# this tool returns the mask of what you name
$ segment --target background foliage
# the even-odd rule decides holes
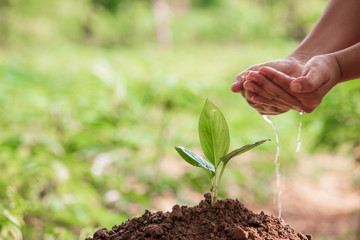
[[[177,175],[161,170],[161,163],[180,161],[172,147],[179,144],[198,150],[197,121],[205,98],[209,98],[220,107],[228,121],[233,147],[268,138],[275,140],[272,128],[237,94],[232,94],[229,90],[233,77],[252,64],[284,57],[291,52],[312,27],[326,5],[326,1],[239,0],[170,0],[166,2],[169,12],[170,28],[160,25],[160,30],[170,33],[170,38],[164,44],[156,34],[156,0],[65,0],[59,1],[37,0],[0,0],[0,69],[1,83],[0,92],[0,167],[0,239],[83,239],[99,227],[110,227],[155,206],[154,197],[172,193],[178,203],[195,204],[187,196],[190,191],[203,193],[208,191],[207,179],[202,177],[202,172],[189,169]],[[332,91],[313,114],[304,116],[303,139],[303,152],[322,148],[351,150],[359,141],[360,97],[360,83],[355,81],[343,84]],[[238,186],[241,193],[238,198],[249,196],[254,201],[263,202],[271,198],[271,180],[274,174],[273,160],[277,143],[273,141],[262,146],[251,155],[251,161],[243,165],[245,170],[238,168],[228,169],[222,186]],[[284,171],[291,171],[296,163],[295,149],[299,119],[298,113],[290,112],[273,119],[278,127],[281,142],[286,143],[280,156]],[[219,195],[225,197],[233,190],[225,187]]]

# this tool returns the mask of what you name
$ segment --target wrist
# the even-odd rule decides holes
[[[342,69],[340,60],[336,54],[337,53],[331,53],[329,54],[319,55],[325,57],[326,60],[327,58],[328,69],[330,74],[331,72],[330,79],[333,79],[335,85],[341,82],[343,77]]]
[[[340,60],[336,55],[335,53],[334,56],[334,57],[337,64],[337,68],[339,73],[339,82],[343,81],[343,74],[342,67],[340,61]]]
[[[300,51],[296,51],[296,49],[294,52],[289,55],[286,59],[290,59],[295,60],[301,63],[302,64],[306,64],[314,55],[307,52]]]
[[[337,69],[339,70],[340,78],[339,82],[342,82],[355,79],[360,77],[360,68],[359,70],[360,62],[360,43],[358,43],[348,48],[335,52],[331,54],[336,61],[337,65]]]

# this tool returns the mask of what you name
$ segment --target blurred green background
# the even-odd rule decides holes
[[[223,198],[230,196],[262,204],[272,201],[276,144],[273,128],[237,94],[230,92],[233,77],[253,64],[285,57],[290,53],[312,28],[327,4],[325,0],[137,0],[0,0],[0,170],[0,239],[85,239],[100,227],[110,227],[140,214],[146,209],[157,210],[158,197],[169,196],[175,203],[194,205],[197,201],[190,196],[208,192],[207,179],[199,169],[182,167],[182,161],[173,148],[174,145],[181,145],[200,153],[200,146],[197,131],[197,123],[204,100],[208,97],[220,108],[228,121],[233,148],[270,137],[273,141],[253,151],[243,166],[239,163],[226,170],[220,194]],[[360,82],[354,81],[340,85],[329,93],[315,112],[303,116],[302,153],[331,152],[350,154],[360,139]],[[282,145],[280,158],[282,172],[289,175],[296,170],[298,160],[295,151],[300,117],[297,112],[289,112],[273,118],[278,129]],[[174,171],[174,164],[180,164],[179,171]],[[240,194],[236,195],[232,192],[235,187]]]

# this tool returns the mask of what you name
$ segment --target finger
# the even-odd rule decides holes
[[[290,89],[289,84],[290,86],[291,81],[295,80],[295,78],[289,76],[275,69],[268,67],[264,67],[260,68],[259,72],[274,83],[275,84],[285,90],[286,90]]]
[[[265,108],[264,105],[259,104],[255,103],[254,103],[251,101],[247,99],[246,100],[250,106],[257,110],[259,113],[267,110]]]
[[[243,82],[244,82],[241,78],[237,76],[234,81],[234,82],[231,87],[231,91],[232,91],[236,93],[243,91]],[[237,80],[238,79],[240,80]]]
[[[271,100],[264,98],[263,97],[256,94],[254,94],[251,98],[250,100],[255,103],[261,104],[269,106],[271,106],[284,109],[290,109],[294,107],[285,103],[275,100],[276,99]]]
[[[289,76],[275,69],[268,67],[263,67],[261,68],[260,68],[259,72],[270,80],[276,85],[282,89],[283,89],[286,94],[282,96],[284,96],[285,103],[287,103],[295,110],[300,110],[305,107],[304,106],[302,102],[298,99],[296,95],[288,93],[292,90],[290,90],[290,85],[291,81],[295,80],[295,78]]]
[[[330,81],[326,81],[321,87],[314,91],[310,93],[298,93],[297,95],[298,100],[302,103],[304,107],[301,109],[303,112],[310,113],[316,109],[316,108],[321,102],[323,98],[334,86],[334,84]]]
[[[289,109],[293,108],[293,107],[285,103],[278,101],[275,99],[268,99],[258,95],[257,93],[247,90],[245,92],[245,97],[248,101],[249,102],[257,104],[260,104],[261,106],[270,107],[275,107],[281,109]]]
[[[279,108],[272,106],[268,106],[251,102],[252,101],[248,100],[248,104],[256,110],[262,115],[277,115],[288,111],[290,109],[285,109]]]
[[[260,67],[267,66],[277,70],[288,75],[296,74],[300,75],[301,71],[302,67],[301,69],[300,63],[293,59],[292,59],[288,58],[290,59],[286,59],[269,62],[268,64],[264,65],[263,65]],[[260,71],[260,68],[259,69]]]
[[[259,72],[260,73],[252,72],[248,77],[248,79],[253,81],[260,87],[273,96],[273,99],[275,99],[283,103],[294,107],[291,108],[297,108],[302,107],[302,105],[300,101],[283,89],[276,84],[271,81],[265,76]],[[275,76],[271,74],[267,76],[273,77]],[[268,68],[271,69],[273,68]],[[264,74],[266,73],[265,71]]]
[[[245,91],[244,92],[244,96],[247,101],[251,101],[251,98],[256,94],[254,92],[247,90]]]
[[[260,64],[256,65],[254,65],[250,67],[246,70],[237,75],[234,79],[234,81],[231,87],[231,90],[236,93],[243,91],[243,84],[246,80],[246,78],[249,73],[249,72],[258,70],[262,65]]]
[[[287,108],[267,105],[254,102],[252,100],[248,99],[246,99],[246,100],[250,106],[257,110],[261,115],[277,115],[288,111],[292,108]],[[257,94],[255,94],[250,92],[247,92],[249,98],[249,94],[254,94],[250,96],[252,97],[250,98],[254,99],[253,96]]]
[[[326,77],[318,71],[315,71],[315,69],[310,68],[306,75],[298,78],[294,80],[290,83],[290,88],[293,92],[300,93],[308,93],[314,91],[319,88],[327,82],[328,82],[330,78]]]
[[[243,87],[245,90],[249,90],[253,92],[256,92],[256,94],[265,98],[269,99],[273,99],[273,96],[267,92],[263,89],[258,86],[255,82],[251,81],[245,81],[243,85]]]
[[[248,75],[249,70],[245,70],[247,71],[244,71],[238,75],[234,78],[234,81],[231,87],[231,90],[236,93],[239,92],[240,92],[244,90],[243,85],[246,79],[247,73]]]

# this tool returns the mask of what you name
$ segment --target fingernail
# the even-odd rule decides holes
[[[250,81],[245,81],[243,85],[244,88],[249,90],[254,91],[253,87],[251,86],[252,85],[247,83]]]
[[[301,91],[302,90],[302,86],[301,83],[292,83],[291,85],[291,89],[296,92]]]
[[[243,78],[247,79],[251,73],[253,71],[248,71],[245,75],[245,77]]]

